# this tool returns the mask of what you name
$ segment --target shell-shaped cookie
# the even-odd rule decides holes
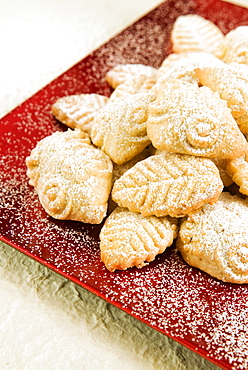
[[[230,31],[224,38],[222,43],[224,52],[222,59],[225,63],[230,63],[234,62],[248,65],[248,26],[240,26]]]
[[[95,124],[92,130],[91,135],[92,142],[97,146],[101,147],[104,152],[110,156],[114,163],[122,164],[130,160],[141,152],[150,142],[147,136],[146,126],[148,115],[148,105],[151,100],[151,94],[135,94],[130,97],[120,98],[109,102],[106,106],[99,110],[95,120]]]
[[[106,79],[110,86],[114,88],[114,89],[119,85],[129,80],[140,76],[144,76],[148,78],[156,78],[157,69],[150,66],[148,66],[141,64],[118,64],[107,72],[106,77]]]
[[[180,79],[196,84],[200,84],[199,78],[196,72],[196,69],[202,69],[208,67],[209,65],[214,66],[225,64],[213,55],[213,54],[205,52],[191,52],[175,61],[169,65],[165,65],[160,67],[158,75],[157,82],[155,86],[156,90],[161,89],[164,82],[173,79]],[[185,54],[187,53],[181,53],[178,55]]]
[[[150,262],[155,259],[156,255],[163,253],[166,248],[171,245],[177,234],[177,220],[169,217],[164,217],[158,218],[154,216],[144,217],[140,214],[134,213],[122,208],[117,207],[110,215],[105,222],[100,233],[100,241],[101,259],[108,270],[113,271],[117,269],[123,270],[135,266],[140,268],[146,265]]]
[[[172,153],[165,153],[152,156],[136,164],[114,183],[112,191],[112,198],[119,206],[128,208],[131,211],[140,213],[144,216],[154,215],[160,217],[168,215],[172,217],[182,217],[193,212],[201,207],[205,203],[211,203],[216,201],[223,188],[223,184],[220,178],[218,169],[210,159]]]
[[[219,93],[222,99],[227,101],[227,106],[231,109],[233,117],[235,118],[241,130],[244,134],[248,133],[248,66],[235,63],[230,64],[220,63],[218,66],[209,66],[196,69],[196,72],[200,82],[204,85]]]
[[[106,214],[112,182],[112,163],[109,157],[100,150],[91,145],[88,136],[78,129],[74,131],[70,130],[63,132],[57,132],[41,140],[31,152],[30,156],[25,160],[28,168],[27,173],[30,179],[30,184],[35,187],[41,204],[47,213],[54,218],[73,220],[89,223],[97,224],[101,222]]]
[[[248,201],[240,198],[237,195],[233,196],[224,191],[220,196],[218,202],[213,205],[206,205],[199,211],[185,218],[181,224],[177,240],[177,247],[186,262],[191,265],[200,269],[222,281],[241,284],[248,283],[248,230],[247,226],[248,214]]]
[[[243,194],[248,195],[248,155],[246,155],[238,158],[232,159],[234,160],[227,161],[227,166],[226,168],[228,173],[236,184],[239,186],[239,192]]]
[[[111,95],[110,98],[111,101],[117,98],[121,98],[130,97],[130,95],[138,93],[151,93],[151,90],[155,84],[157,80],[157,78],[153,77],[149,77],[142,75],[132,78],[131,78],[122,83],[122,84],[118,85]]]
[[[222,57],[223,51],[221,47],[221,43],[224,37],[224,36],[220,29],[212,22],[196,14],[189,14],[180,16],[175,21],[171,34],[172,47],[173,51],[178,53],[188,51],[204,51],[212,53],[218,57]]]
[[[104,106],[108,102],[108,98],[102,95],[91,93],[93,94],[82,94],[66,96],[58,99],[52,106],[52,112],[55,117],[60,121],[66,125],[71,128],[78,128],[90,134],[94,120],[97,110]]]
[[[232,159],[248,152],[248,145],[229,109],[226,102],[220,98],[218,93],[213,92],[210,88],[204,86],[202,87],[180,80],[170,80],[163,84],[163,88],[159,90],[156,100],[149,105],[149,117],[147,123],[147,130],[148,136],[155,148],[159,149],[163,149],[168,151],[212,158]]]

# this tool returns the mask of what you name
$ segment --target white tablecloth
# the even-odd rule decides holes
[[[180,345],[123,312],[3,243],[0,243],[0,369],[23,369],[96,370],[101,369],[136,370],[156,369],[181,370],[218,369],[214,365]],[[162,1],[155,0],[0,0],[0,117],[4,115],[111,37]]]

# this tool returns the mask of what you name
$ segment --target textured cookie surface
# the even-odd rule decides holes
[[[223,45],[224,55],[222,56],[222,60],[226,63],[230,63],[234,62],[248,65],[248,26],[240,26],[230,31],[225,37],[223,41]]]
[[[248,195],[248,155],[247,155],[236,158],[227,162],[227,166],[226,168],[228,173],[236,184],[239,186],[239,192],[243,194]]]
[[[98,149],[92,146],[88,137],[81,130],[77,129],[75,131],[69,130],[66,132],[56,132],[40,141],[32,151],[26,162],[28,169],[27,173],[30,180],[30,185],[34,186],[38,194],[40,202],[47,213],[51,216],[57,219],[64,219],[73,220],[96,224],[101,222],[106,214],[107,208],[107,203],[111,187],[112,169],[112,163],[108,156]]]
[[[226,100],[228,106],[231,110],[232,114],[239,126],[241,131],[245,134],[248,133],[248,66],[236,63],[229,64],[219,63],[219,65],[204,68],[195,69],[200,82],[205,86],[209,87],[214,91],[218,92],[223,100]]]
[[[205,52],[197,52],[185,53],[186,52],[177,54],[182,57],[174,60],[169,63],[165,63],[166,59],[163,65],[159,68],[156,86],[164,84],[162,83],[171,79],[181,79],[198,85],[200,84],[199,77],[196,72],[196,69],[200,68],[201,69],[208,67],[209,65],[214,66],[225,64],[213,55],[213,54]]]
[[[122,164],[130,160],[141,152],[150,142],[147,135],[147,131],[148,105],[150,101],[150,94],[143,93],[145,94],[136,94],[132,96],[118,99],[111,101],[100,110],[98,112],[91,134],[91,138],[93,143],[101,148],[104,152],[110,156],[114,163]]]
[[[183,52],[191,50],[196,51],[204,51],[212,53],[218,57],[221,57],[223,52],[221,48],[221,43],[224,37],[223,33],[221,31],[215,24],[208,20],[196,14],[189,14],[187,15],[179,16],[173,26],[171,35],[172,47],[174,52]]]
[[[146,77],[155,77],[157,72],[158,71],[154,68],[150,66],[146,66],[142,64],[118,64],[107,72],[106,77],[107,82],[115,89],[117,86],[135,77],[145,76]]]
[[[180,217],[193,212],[205,203],[211,203],[216,201],[223,188],[223,184],[220,178],[218,169],[210,159],[172,153],[155,155],[137,163],[114,183],[112,194],[113,199],[120,207],[126,207],[131,211],[140,213],[144,216],[155,215],[159,217],[169,215],[173,217]]]
[[[170,80],[165,82],[158,92],[156,100],[149,105],[149,117],[147,123],[147,134],[152,143],[155,148],[167,150],[167,151],[214,158],[222,158],[231,159],[247,153],[248,145],[246,140],[241,132],[226,103],[223,99],[220,99],[219,94],[214,92],[209,88],[205,86],[201,87],[182,80]]]
[[[140,76],[134,77],[127,80],[116,87],[116,88],[111,95],[110,98],[111,101],[117,98],[124,98],[137,93],[149,93],[155,84],[158,78],[154,77],[149,77],[142,75]]]
[[[96,94],[80,94],[78,95],[72,95],[63,97],[57,100],[52,106],[52,112],[57,119],[66,125],[71,128],[79,128],[84,131],[90,134],[95,117],[96,111],[102,107],[108,102],[108,98],[102,95]]]
[[[187,263],[202,270],[215,277],[226,282],[237,283],[248,283],[248,230],[247,226],[248,214],[248,204],[247,200],[242,199],[237,196],[233,196],[224,191],[220,196],[218,202],[213,205],[206,205],[198,212],[186,217],[182,222],[177,240],[177,247]]]
[[[144,266],[155,258],[157,254],[163,253],[166,248],[171,245],[177,234],[177,220],[169,217],[164,217],[158,218],[154,216],[144,217],[140,214],[134,213],[122,208],[117,207],[110,215],[105,222],[100,234],[100,240],[101,258],[107,268],[111,271],[118,269],[124,270],[134,266],[140,268]]]

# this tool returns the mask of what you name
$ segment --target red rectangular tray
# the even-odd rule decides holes
[[[173,23],[180,14],[196,13],[216,23],[224,33],[240,25],[248,25],[248,9],[215,0],[168,0],[132,25],[81,61],[6,116],[0,122],[0,236],[3,241],[130,314],[148,325],[170,337],[221,367],[225,369],[248,369],[248,286],[223,283],[198,270],[187,265],[173,246],[147,266],[141,269],[132,268],[126,271],[108,272],[100,260],[99,245],[99,232],[102,225],[95,226],[76,222],[54,220],[45,213],[40,204],[33,188],[29,186],[26,174],[25,158],[38,141],[57,130],[66,130],[64,126],[56,121],[51,114],[51,106],[60,96],[82,93],[97,93],[109,96],[112,91],[105,81],[105,72],[118,63],[140,63],[158,68],[165,57],[171,51],[170,34]]]

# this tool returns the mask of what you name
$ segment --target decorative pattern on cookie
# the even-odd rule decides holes
[[[105,222],[100,233],[100,241],[101,259],[109,271],[114,271],[117,269],[123,270],[135,266],[139,268],[143,267],[153,260],[159,254],[164,252],[167,247],[171,245],[177,234],[177,220],[169,217],[164,217],[158,218],[154,216],[144,217],[140,214],[134,213],[122,208],[117,207],[110,215]]]
[[[203,68],[196,69],[197,76],[202,84],[209,87],[214,91],[218,92],[221,98],[227,101],[227,106],[231,109],[233,117],[235,118],[241,130],[244,134],[248,134],[248,65],[243,65],[236,63],[229,64],[222,63],[217,66],[210,66]]]
[[[213,54],[218,57],[222,57],[223,51],[221,45],[224,36],[220,29],[216,25],[210,21],[196,14],[189,14],[187,15],[179,16],[174,23],[171,35],[172,47],[173,51],[178,53],[188,51],[204,51],[209,52]]]
[[[66,125],[71,128],[78,128],[90,134],[94,120],[97,110],[104,106],[108,102],[108,98],[102,95],[91,93],[93,94],[83,94],[66,96],[59,99],[52,105],[52,112],[55,117],[60,121]]]
[[[122,164],[130,160],[141,152],[150,142],[147,136],[146,126],[148,115],[148,105],[151,100],[151,94],[135,94],[130,97],[120,98],[109,102],[106,106],[99,110],[95,120],[95,124],[92,130],[91,135],[92,142],[97,146],[101,147],[104,152],[110,156],[114,163]]]
[[[128,80],[135,78],[139,76],[144,76],[148,78],[153,77],[151,78],[156,78],[157,69],[154,68],[150,66],[146,66],[142,64],[118,64],[107,72],[106,77],[106,79],[110,86],[114,88],[114,89],[119,85],[127,81]]]
[[[202,87],[180,80],[171,80],[164,83],[162,87],[158,92],[156,100],[149,105],[149,117],[147,123],[147,130],[148,136],[155,148],[159,149],[163,149],[168,151],[212,158],[222,158],[231,159],[247,153],[248,149],[248,144],[243,134],[242,134],[225,101],[219,98],[219,94],[212,91],[207,87]]]
[[[121,177],[125,172],[131,168],[137,163],[145,159],[151,155],[151,150],[150,145],[143,150],[143,151],[127,162],[124,163],[119,165],[115,163],[113,163],[113,167],[112,184],[113,185],[115,181]],[[111,212],[115,209],[117,205],[110,196],[109,201],[108,212],[110,213]]]
[[[243,194],[248,195],[248,155],[246,155],[238,158],[236,158],[227,162],[227,166],[226,168],[228,173],[232,178],[235,183],[239,186],[239,192]]]
[[[230,63],[234,62],[248,65],[248,26],[240,26],[235,29],[230,31],[224,38],[223,43],[222,41],[224,53],[222,57],[222,60],[226,63]]]
[[[206,205],[199,211],[185,218],[181,224],[176,244],[184,259],[187,263],[204,271],[212,276],[217,278],[225,282],[236,283],[248,283],[248,230],[247,226],[248,214],[248,201],[237,196],[233,196],[224,191],[220,196],[218,202],[213,205]]]
[[[148,77],[143,75],[132,78],[131,78],[122,83],[123,84],[118,85],[111,95],[110,98],[111,101],[117,98],[122,98],[127,97],[133,94],[142,93],[150,93],[153,87],[157,81],[157,77]]]
[[[81,221],[87,223],[97,224],[101,222],[106,215],[108,198],[111,190],[112,167],[112,163],[108,156],[100,150],[91,145],[88,136],[77,128],[75,131],[69,130],[65,132],[57,132],[41,140],[31,152],[30,156],[25,160],[28,168],[27,174],[30,179],[30,185],[34,186],[38,194],[40,202],[47,213],[54,218],[61,219]]]
[[[137,163],[114,183],[112,191],[112,198],[119,206],[128,208],[131,212],[138,212],[145,216],[154,215],[160,217],[168,215],[172,217],[182,217],[193,212],[198,209],[205,203],[212,203],[216,201],[223,188],[218,169],[210,159],[172,153],[155,155]]]

